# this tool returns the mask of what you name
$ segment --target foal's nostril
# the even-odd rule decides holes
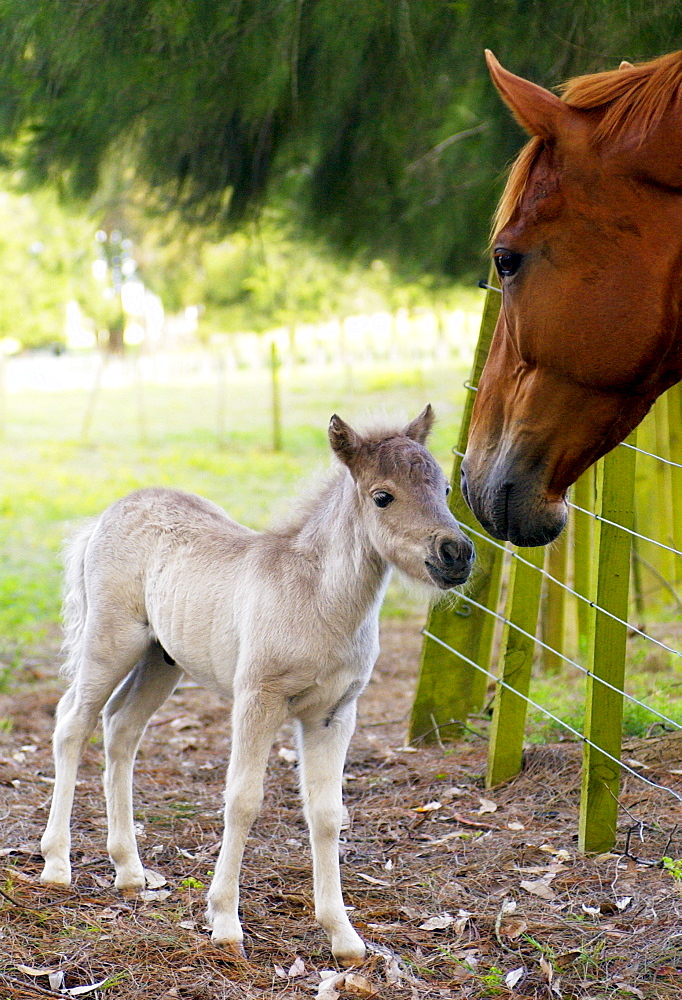
[[[440,560],[446,567],[452,567],[459,557],[453,541],[445,540],[440,545],[438,553]]]
[[[448,539],[443,540],[438,547],[437,552],[440,561],[447,570],[464,570],[473,559],[474,555],[474,549],[472,543],[467,537],[459,541]]]

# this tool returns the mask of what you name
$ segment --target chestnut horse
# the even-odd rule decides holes
[[[682,51],[636,66],[624,62],[619,69],[576,78],[564,85],[562,98],[505,70],[490,52],[486,54],[493,82],[519,122],[532,136],[513,166],[493,224],[493,256],[502,284],[502,308],[473,410],[468,449],[462,467],[462,492],[477,518],[492,535],[522,545],[542,545],[557,537],[566,522],[566,492],[586,468],[616,445],[641,421],[659,395],[682,378],[681,295],[682,225]]]

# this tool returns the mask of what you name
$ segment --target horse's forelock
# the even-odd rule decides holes
[[[640,144],[682,93],[682,50],[629,68],[596,73],[573,78],[560,86],[563,100],[576,110],[602,112],[592,134],[592,141],[597,145],[628,133]],[[497,234],[511,222],[519,208],[533,168],[545,145],[545,140],[534,135],[525,145],[513,163],[501,198],[494,216],[491,231],[491,245]]]

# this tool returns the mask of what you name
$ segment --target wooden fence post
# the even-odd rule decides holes
[[[542,618],[542,640],[550,649],[542,648],[542,666],[546,673],[555,674],[560,672],[564,662],[561,654],[565,652],[565,628],[567,591],[552,580],[547,580],[544,607]],[[555,542],[547,547],[545,566],[547,573],[561,583],[566,584],[568,552],[568,528],[566,528]]]
[[[592,569],[593,551],[592,547],[594,519],[588,514],[578,510],[573,510],[573,587],[583,598],[590,598],[592,593]],[[594,467],[592,466],[583,473],[573,488],[572,494],[575,504],[587,511],[592,511],[594,507]],[[585,656],[588,646],[590,627],[590,608],[586,601],[577,599],[578,644],[579,653]]]
[[[682,433],[682,382],[668,390],[668,415],[670,442],[670,448],[669,452],[671,460],[678,465],[671,468],[672,491],[673,535],[675,548],[682,552],[682,467]],[[682,581],[682,558],[676,557],[676,564],[675,583],[679,585]]]
[[[486,687],[485,678],[469,664],[451,654],[437,643],[425,636],[422,651],[421,668],[409,725],[409,740],[457,739],[461,734],[462,726],[473,704],[481,703]],[[475,662],[489,663],[495,625],[485,613],[467,601],[465,595],[440,601],[431,609],[427,621],[427,630]],[[499,590],[500,570],[504,553],[497,543],[490,545],[475,536],[476,563],[465,592],[484,606],[496,607]],[[486,296],[479,337],[471,374],[471,385],[476,386],[485,363],[500,309],[501,296],[499,291],[489,289]],[[480,533],[484,533],[462,498],[460,488],[461,457],[456,454],[453,466],[450,505],[454,515],[464,527],[470,526]],[[457,446],[459,453],[465,452],[475,393],[468,391]],[[497,289],[499,285],[496,273],[492,267],[487,283]]]
[[[588,664],[591,673],[588,677],[584,734],[598,749],[586,743],[584,749],[579,831],[579,850],[586,852],[609,851],[615,843],[620,781],[620,767],[604,755],[601,749],[620,761],[622,732],[623,696],[599,683],[600,677],[622,691],[624,682],[627,626],[592,608],[592,625]],[[628,611],[631,535],[599,518],[605,518],[631,530],[633,522],[635,467],[636,454],[631,448],[616,447],[597,465],[597,518],[594,549],[597,563],[597,576],[594,600],[599,607],[627,622]],[[637,436],[633,433],[627,442],[634,444]]]
[[[511,562],[508,585],[506,620],[502,637],[499,675],[514,691],[497,684],[489,746],[486,784],[489,788],[513,777],[521,769],[527,703],[525,699],[528,695],[535,644],[534,640],[518,631],[514,625],[534,636],[537,625],[542,581],[541,571],[545,555],[543,547],[520,548],[517,553],[533,565],[528,565],[513,557]]]

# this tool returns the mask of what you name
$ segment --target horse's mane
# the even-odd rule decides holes
[[[559,87],[564,101],[570,106],[583,111],[592,111],[600,115],[592,134],[592,141],[597,145],[616,138],[626,132],[640,144],[679,96],[682,85],[682,51],[677,51],[629,68],[605,71],[573,78]],[[546,141],[534,135],[523,148],[513,164],[502,196],[493,219],[492,235],[506,226],[515,214],[528,183],[531,171]]]

